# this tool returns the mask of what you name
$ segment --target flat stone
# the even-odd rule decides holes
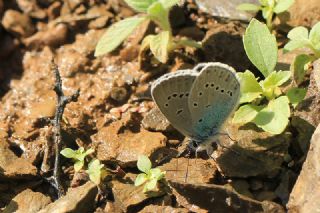
[[[161,112],[158,107],[155,107],[149,111],[145,116],[142,121],[142,125],[145,129],[153,131],[159,131],[163,132],[172,131],[173,129],[173,128],[170,123],[166,118]]]
[[[151,213],[149,212],[158,213],[163,213],[167,212],[170,213],[168,212],[175,213],[188,213],[189,211],[187,209],[183,208],[176,208],[169,206],[162,206],[154,205],[151,205],[147,206],[140,211],[140,213]]]
[[[320,124],[315,131],[313,135],[311,140],[310,147],[306,160],[303,165],[302,169],[298,178],[290,195],[289,201],[287,205],[289,212],[310,212],[310,210],[315,210],[320,209],[320,201],[319,203],[320,195],[320,190],[319,186],[320,180],[320,163],[319,165],[320,159]]]
[[[72,188],[68,191],[66,195],[55,201],[55,202],[48,205],[40,211],[38,212],[41,213],[46,213],[67,212],[89,212],[93,211],[94,203],[95,198],[98,192],[98,189],[96,185],[91,182],[87,182],[87,183],[81,186],[76,188]]]
[[[241,177],[243,178],[257,176],[266,176],[270,178],[274,177],[280,172],[281,166],[284,160],[284,156],[288,154],[288,148],[292,137],[291,133],[286,131],[279,135],[272,135],[259,129],[259,128],[252,124],[248,124],[244,126],[240,126],[228,123],[226,130],[229,136],[221,136],[220,141],[223,145],[230,148],[219,148],[213,155],[219,168],[225,176],[232,177]]]
[[[3,180],[10,179],[16,180],[23,179],[33,179],[37,177],[37,168],[30,163],[24,159],[18,157],[10,150],[9,146],[6,142],[2,140],[0,143],[0,179],[5,179]]]
[[[36,213],[43,208],[48,205],[51,201],[50,197],[46,196],[41,193],[37,192],[33,192],[32,190],[28,189],[26,189],[13,198],[12,200],[7,206],[4,210],[3,213],[9,213],[13,212],[18,213]]]
[[[107,161],[114,160],[118,161],[121,165],[128,166],[135,166],[138,156],[142,154],[149,156],[153,153],[161,148],[165,147],[167,139],[162,133],[154,132],[150,132],[141,128],[140,130],[140,122],[136,120],[134,113],[127,113],[121,120],[113,122],[109,126],[101,128],[97,133],[91,137],[93,143],[96,147],[97,153],[97,158],[102,161]]]
[[[152,192],[148,194],[143,192],[143,185],[137,187],[133,184],[136,177],[136,176],[131,174],[127,174],[127,176],[123,179],[125,180],[114,180],[111,182],[111,186],[113,193],[113,194],[115,201],[115,205],[119,207],[125,212],[130,212],[131,209],[138,206],[142,204],[151,197],[158,197],[163,195],[167,192],[162,191],[154,192]]]
[[[176,197],[178,203],[185,208],[186,208],[193,212],[259,212],[274,212],[285,213],[284,209],[279,205],[275,203],[271,202],[260,202],[246,197],[239,194],[233,190],[227,188],[223,186],[212,184],[189,184],[169,181],[170,185],[173,189],[173,193]]]
[[[239,4],[246,3],[250,3],[259,4],[259,0],[227,0],[229,1],[221,0],[197,0],[195,1],[199,8],[204,11],[213,16],[221,17],[231,19],[241,20],[245,20],[247,21],[251,19],[256,14],[252,13],[249,13],[244,11],[238,10],[236,8]]]
[[[215,178],[217,174],[218,170],[213,160],[204,160],[199,158],[195,159],[181,158],[173,158],[167,163],[159,167],[162,171],[166,171],[166,179],[179,182],[192,183],[208,183],[212,182]]]

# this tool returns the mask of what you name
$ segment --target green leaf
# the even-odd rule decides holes
[[[289,9],[290,5],[291,7],[294,2],[294,0],[278,0],[278,1],[275,7],[274,8],[274,12],[278,14],[283,12]]]
[[[141,173],[143,174],[140,174],[136,177],[134,185],[136,186],[140,186],[141,185],[147,181],[147,175],[145,173]]]
[[[144,189],[143,191],[146,192],[151,191],[155,189],[157,185],[157,179],[152,179],[150,180],[145,184]]]
[[[148,173],[152,166],[151,162],[148,157],[144,155],[140,155],[138,158],[137,165],[138,169],[143,172],[146,173]]]
[[[307,46],[307,42],[305,41],[295,40],[291,40],[293,41],[289,41],[284,47],[284,51],[285,53],[290,52],[296,49],[302,48],[306,46]]]
[[[151,20],[152,20],[158,24],[162,29],[167,31],[171,30],[169,20],[169,11],[164,8],[163,5],[159,2],[155,2],[149,7],[147,12]]]
[[[288,35],[286,36],[291,40],[307,41],[308,39],[308,29],[304,27],[300,26],[298,27],[296,27],[289,31]]]
[[[280,86],[289,80],[291,76],[291,72],[289,71],[277,71],[279,72],[274,71],[264,80],[260,82],[260,84],[264,90],[267,89],[276,87]]]
[[[305,97],[307,92],[307,89],[305,88],[292,88],[286,93],[288,94],[286,94],[290,102],[293,106],[294,107],[296,107],[300,101],[301,102]]]
[[[91,181],[95,183],[96,185],[100,184],[101,179],[102,169],[104,167],[103,163],[102,165],[98,159],[94,159],[89,163],[87,172]]]
[[[271,16],[273,11],[269,8],[271,7],[263,7],[262,10],[262,14],[264,19],[267,20],[269,16]]]
[[[239,5],[238,5],[236,9],[238,10],[249,11],[257,12],[258,11],[262,8],[258,5],[248,3],[244,3]]]
[[[176,46],[175,48],[184,47],[189,46],[189,47],[198,48],[202,48],[202,43],[200,42],[194,41],[196,40],[186,39],[181,39],[179,40],[175,43],[175,47]]]
[[[311,42],[315,49],[319,50],[320,52],[320,22],[317,23],[317,24],[313,26],[310,32],[310,34],[309,38]]]
[[[125,19],[116,23],[107,29],[107,30],[101,38],[98,43],[96,47],[94,55],[96,56],[100,56],[104,54],[108,53],[112,51],[120,45],[123,41],[125,39],[133,32],[135,28],[143,22],[146,18],[144,17],[132,17]]]
[[[264,106],[259,106],[248,104],[243,106],[241,106],[235,113],[232,122],[238,124],[245,124],[250,122],[256,117],[259,112],[263,107]]]
[[[139,12],[147,12],[148,7],[153,3],[157,1],[158,0],[125,0],[125,1],[130,7]]]
[[[159,34],[152,37],[151,36],[150,43],[150,49],[151,51],[158,60],[162,63],[166,63],[168,58],[169,45],[170,33],[171,32],[166,31],[164,31],[160,33]]]
[[[275,36],[271,34],[267,26],[255,19],[252,19],[245,33],[243,40],[246,53],[251,62],[257,67],[262,74],[266,77],[273,71],[276,65],[278,56],[277,49],[277,44]]]
[[[178,4],[180,0],[159,0],[163,6],[164,8],[169,9],[175,5],[177,5]]]
[[[84,161],[76,161],[74,165],[74,168],[76,172],[78,172],[82,169],[84,165]]]
[[[312,61],[312,59],[309,55],[303,54],[296,56],[293,63],[292,63],[290,68],[293,75],[294,80],[296,83],[298,85],[304,81],[305,75],[307,70],[306,66]]]
[[[165,172],[163,172],[158,168],[152,168],[154,169],[150,169],[151,178],[149,179],[155,179],[159,180],[163,178],[165,174]]]
[[[75,158],[76,154],[76,151],[73,150],[69,148],[67,148],[63,149],[60,153],[61,154],[65,157],[68,158]]]
[[[258,114],[253,121],[257,126],[263,129],[263,130],[272,134],[281,134],[285,129],[289,121],[290,112],[289,101],[288,97],[286,96],[282,96],[278,98],[269,102],[268,106],[261,110]]]
[[[240,101],[238,102],[243,103],[250,102],[254,100],[259,97],[262,93],[262,89],[255,77],[254,74],[247,70],[243,73],[237,73],[238,76],[240,81],[241,89],[241,94]]]

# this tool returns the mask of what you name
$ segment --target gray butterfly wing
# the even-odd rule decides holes
[[[193,130],[191,130],[197,134],[194,138],[201,140],[205,139],[215,134],[223,124],[228,117],[235,108],[237,106],[240,94],[240,83],[236,76],[234,69],[227,65],[220,63],[209,63],[202,68],[191,89],[188,104],[191,115]]]
[[[192,70],[181,70],[176,72],[167,74],[161,77],[154,82],[151,87],[151,94],[155,102],[161,111],[169,121],[172,125],[176,129],[186,136],[191,137],[193,136],[191,117],[190,112],[188,108],[188,99],[192,85],[196,78],[199,73]]]

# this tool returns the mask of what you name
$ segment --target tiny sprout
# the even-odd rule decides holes
[[[95,151],[91,148],[86,151],[85,151],[83,147],[81,147],[77,150],[73,150],[69,148],[66,148],[61,151],[60,154],[62,154],[64,157],[73,159],[75,161],[74,166],[75,171],[77,172],[81,170],[83,168],[85,159],[86,156],[94,152]]]
[[[294,3],[294,0],[258,0],[260,1],[260,5],[255,4],[247,3],[240,4],[237,8],[239,10],[250,11],[255,12],[262,11],[263,18],[266,20],[266,23],[270,31],[271,29],[272,31],[272,20],[274,16],[274,14],[279,14],[284,12],[288,10],[290,6]]]
[[[140,171],[144,173],[139,174],[135,180],[135,186],[139,186],[143,184],[145,184],[144,187],[143,192],[146,192],[151,191],[155,189],[157,185],[157,182],[163,178],[166,172],[162,172],[159,168],[151,168],[152,166],[151,162],[147,156],[142,155],[138,157],[137,166]]]
[[[201,48],[201,44],[193,40],[185,39],[176,40],[173,38],[172,31],[169,20],[169,12],[173,6],[179,3],[179,0],[125,0],[126,3],[133,9],[138,12],[142,13],[141,15],[127,18],[116,23],[109,27],[98,43],[95,50],[95,56],[100,56],[110,52],[117,48],[138,26],[145,22],[151,21],[157,24],[162,30],[158,35],[149,35],[143,39],[140,52],[150,49],[156,59],[162,63],[166,63],[168,57],[168,53],[175,49],[187,46],[198,48]]]
[[[106,170],[104,169],[104,165],[100,163],[101,162],[97,159],[93,159],[89,164],[88,166],[88,170],[86,170],[86,172],[89,176],[90,180],[97,185],[99,185],[101,181],[106,175]]]

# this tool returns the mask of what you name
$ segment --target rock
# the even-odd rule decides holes
[[[276,199],[277,198],[277,194],[276,196],[275,192],[271,191],[260,191],[262,192],[255,193],[255,199],[257,199],[259,201],[266,201],[264,200],[272,201]]]
[[[128,96],[128,92],[127,92],[126,88],[122,87],[112,87],[111,91],[110,92],[110,97],[115,101],[118,103],[122,103],[126,100]]]
[[[213,16],[216,16],[230,19],[243,20],[248,21],[252,18],[253,18],[255,14],[249,13],[244,11],[238,10],[235,8],[240,4],[245,3],[249,3],[260,4],[258,0],[231,0],[227,1],[221,0],[195,0],[196,3],[200,9],[208,13]]]
[[[161,191],[153,193],[152,192],[148,194],[143,192],[143,185],[142,185],[138,187],[134,186],[133,181],[134,183],[135,176],[129,174],[124,178],[125,179],[120,181],[116,180],[113,180],[111,184],[111,189],[112,187],[113,194],[115,201],[115,205],[120,207],[124,212],[131,212],[132,208],[136,207],[140,205],[151,197],[158,197],[163,195],[167,192]]]
[[[263,182],[259,180],[253,179],[249,181],[250,187],[251,190],[256,191],[263,188]]]
[[[8,9],[10,10],[6,10],[1,22],[5,30],[11,33],[15,36],[19,38],[22,37],[27,37],[31,35],[35,32],[35,28],[32,23],[30,18],[27,15],[14,10]]]
[[[73,49],[74,49],[81,54],[88,55],[93,54],[93,53],[98,42],[101,36],[104,32],[103,30],[90,30],[85,33],[86,34],[81,34],[76,36],[76,40],[74,44],[73,45]]]
[[[165,147],[167,139],[163,134],[159,133],[150,132],[141,128],[140,127],[140,122],[138,119],[137,114],[133,113],[128,113],[120,120],[112,123],[108,126],[98,130],[96,134],[91,137],[93,144],[96,148],[97,152],[97,158],[102,161],[107,161],[114,160],[118,161],[121,165],[134,166],[136,162],[139,155],[143,154],[149,156],[157,150],[161,148]]]
[[[57,25],[47,25],[49,26],[47,30],[37,32],[37,33],[23,40],[23,43],[29,48],[39,49],[43,47],[44,46],[57,47],[65,43],[67,39],[68,32],[68,28],[67,25],[63,24],[59,24]]]
[[[230,184],[233,189],[237,192],[242,195],[244,195],[248,197],[253,198],[253,196],[250,191],[249,188],[249,184],[246,180],[236,179],[237,180],[233,180]]]
[[[183,208],[176,208],[169,206],[162,206],[154,205],[150,205],[148,206],[147,206],[140,211],[138,212],[143,213],[152,213],[150,212],[157,213],[166,213],[164,212],[170,213],[168,212],[175,213],[188,213],[189,211],[187,209]]]
[[[320,8],[319,1],[317,0],[309,0],[307,5],[304,0],[295,0],[294,4],[289,8],[290,18],[288,24],[292,26],[304,26],[311,27],[317,23],[320,19]]]
[[[320,73],[319,75],[320,69],[320,59],[316,60],[313,64],[313,72],[315,72],[315,74],[313,76],[315,80],[318,90],[320,90]]]
[[[34,119],[49,118],[54,116],[55,115],[56,107],[56,95],[54,91],[50,91],[52,92],[48,92],[47,94],[36,101],[31,104],[33,105],[30,105],[30,109],[27,114],[28,117],[33,120]]]
[[[205,34],[199,27],[195,26],[188,26],[190,27],[185,27],[180,30],[179,31],[178,35],[181,36],[185,36],[185,37],[193,39],[197,41],[201,41],[204,38]]]
[[[229,136],[220,137],[220,143],[229,148],[219,149],[213,155],[217,163],[223,174],[229,177],[243,177],[241,178],[256,176],[261,176],[274,177],[280,172],[281,166],[284,160],[284,156],[288,153],[288,149],[292,136],[290,132],[285,132],[279,135],[272,135],[259,129],[251,123],[244,126],[239,126],[229,123],[228,124],[225,131]],[[233,140],[232,145],[229,143],[231,142],[230,138]]]
[[[64,77],[70,78],[74,76],[78,73],[81,73],[86,71],[86,69],[90,62],[88,58],[84,55],[71,48],[70,48],[60,51],[57,57],[57,64],[58,64],[61,76]]]
[[[18,7],[26,14],[33,18],[42,19],[46,18],[47,15],[46,12],[39,7],[36,0],[17,0]]]
[[[6,142],[6,141],[2,140],[0,144],[0,179],[5,180],[9,179],[14,180],[29,179],[35,179],[37,176],[37,168],[27,161],[21,158],[19,158],[10,150],[9,146]]]
[[[93,208],[95,203],[94,201],[96,196],[98,192],[98,189],[96,185],[91,182],[87,182],[87,183],[79,187],[70,189],[65,196],[64,196],[60,198],[54,202],[48,205],[44,208],[39,211],[39,213],[45,213],[66,212],[89,212],[93,211]]]
[[[171,180],[177,182],[183,182],[192,184],[209,183],[213,181],[216,177],[218,171],[214,161],[212,160],[195,159],[181,158],[173,158],[167,163],[159,167],[162,171],[166,171],[166,179]]]
[[[38,192],[34,192],[30,189],[26,189],[13,198],[11,202],[7,205],[3,212],[4,213],[9,213],[13,212],[18,213],[36,213],[43,208],[48,205],[51,201],[50,197],[48,197]]]
[[[1,34],[0,39],[0,47],[1,45],[0,54],[0,58],[2,59],[8,57],[17,47],[19,43],[16,39],[13,39],[10,35],[6,34],[2,36]]]
[[[315,131],[313,135],[311,140],[310,147],[306,160],[303,165],[302,169],[298,178],[290,195],[289,201],[287,205],[289,212],[309,212],[312,210],[320,209],[320,205],[319,201],[320,193],[319,187],[320,179],[320,173],[319,175],[320,168],[319,164],[320,160],[320,124]]]
[[[226,24],[216,24],[210,27],[210,30],[207,31],[205,37],[202,42],[203,46],[204,54],[206,58],[205,60],[214,62],[218,61],[219,62],[225,63],[235,68],[236,70],[241,72],[247,69],[250,69],[251,63],[248,58],[243,47],[242,36],[245,32],[245,28],[241,24],[237,22],[230,22]]]
[[[159,131],[164,132],[168,132],[173,130],[173,128],[170,123],[166,118],[161,112],[158,107],[154,107],[146,114],[142,121],[142,126],[147,130],[159,132]]]
[[[195,212],[258,212],[274,212],[285,213],[284,209],[279,205],[275,203],[271,202],[260,202],[246,197],[239,194],[232,190],[226,188],[226,187],[213,184],[191,184],[181,183],[169,181],[171,187],[174,195],[176,196],[177,202],[179,204],[190,211]]]
[[[290,193],[297,178],[297,174],[296,174],[290,170],[288,170],[283,172],[282,171],[280,183],[277,188],[276,187],[275,193],[281,200],[283,205],[286,205],[288,202]]]

